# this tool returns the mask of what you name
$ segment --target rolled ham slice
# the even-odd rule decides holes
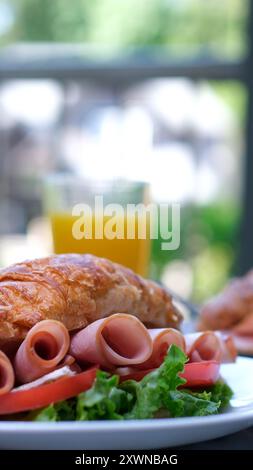
[[[148,329],[153,345],[153,350],[151,355],[149,359],[144,363],[139,366],[142,369],[149,369],[159,367],[162,363],[167,352],[169,347],[173,344],[177,346],[185,352],[186,350],[186,343],[183,334],[177,330],[170,328],[165,328],[161,329]]]
[[[214,332],[210,331],[205,332],[185,334],[186,348],[186,353],[189,358],[190,362],[200,362],[204,360],[212,360],[221,361],[221,355],[220,339],[216,336]]]
[[[79,362],[97,364],[109,369],[113,369],[118,366],[142,364],[151,356],[152,350],[152,339],[146,327],[135,317],[131,315],[118,313],[96,321],[80,331],[73,336],[71,341],[70,354],[76,358]]]
[[[8,357],[1,351],[0,352],[0,395],[2,395],[8,392],[13,388],[15,379],[14,375],[14,371],[11,363]]]
[[[68,367],[73,371],[74,371],[77,373],[83,372],[81,368],[74,357],[68,354],[67,354],[59,364],[58,363],[57,369],[60,369],[67,366]]]
[[[219,339],[220,340],[221,354],[221,362],[224,363],[228,363],[235,362],[236,359],[238,354],[238,350],[235,339],[229,332],[216,331],[215,334]]]
[[[186,347],[186,352],[191,362],[199,362],[204,361],[213,360],[221,362],[234,362],[236,358],[237,354],[236,348],[234,344],[233,340],[231,336],[221,332],[205,331],[207,332],[194,333],[185,335]]]
[[[60,322],[53,320],[45,320],[36,324],[28,333],[25,339],[22,343],[17,352],[14,361],[14,367],[17,379],[19,383],[26,383],[34,380],[54,370],[63,359],[68,351],[70,343],[69,333],[65,326]]]

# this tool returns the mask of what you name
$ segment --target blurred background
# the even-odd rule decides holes
[[[250,2],[243,0],[115,0],[0,0],[0,265],[4,266],[22,259],[45,255],[52,252],[50,228],[43,214],[43,179],[50,173],[60,171],[92,179],[117,178],[149,182],[154,202],[181,202],[181,247],[175,251],[161,251],[160,239],[152,242],[150,276],[160,279],[177,292],[199,303],[221,289],[228,278],[249,268],[253,261],[253,220],[251,176],[253,169],[252,102],[253,65],[251,41],[253,23]]]

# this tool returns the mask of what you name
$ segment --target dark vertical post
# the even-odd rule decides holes
[[[242,274],[251,268],[253,268],[253,2],[249,1],[248,32],[248,55],[245,67],[245,83],[248,95],[247,110],[246,133],[246,143],[244,167],[244,183],[242,205],[242,213],[238,263],[235,267],[236,274]]]

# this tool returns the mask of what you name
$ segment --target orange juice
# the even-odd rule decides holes
[[[57,213],[51,213],[50,217],[52,228],[54,246],[54,250],[56,254],[65,253],[90,253],[100,257],[104,257],[116,262],[124,265],[130,268],[142,276],[148,276],[150,245],[150,231],[147,223],[147,226],[145,239],[138,239],[137,215],[134,220],[128,220],[126,215],[122,221],[124,224],[124,238],[120,239],[119,238],[109,239],[103,235],[103,239],[96,239],[94,235],[89,239],[85,238],[79,239],[74,238],[72,231],[73,225],[78,218],[66,212],[61,212]],[[135,238],[129,240],[126,236],[127,222],[135,224]],[[92,235],[95,233],[94,229],[95,221],[93,216],[92,223]],[[102,227],[106,225],[107,217],[102,218]]]

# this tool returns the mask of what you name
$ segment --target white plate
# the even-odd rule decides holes
[[[95,449],[99,450],[104,449],[150,449],[182,445],[220,437],[235,432],[253,425],[253,359],[240,357],[235,364],[222,365],[222,374],[234,391],[234,396],[229,409],[224,414],[205,417],[181,418],[171,419],[137,420],[122,422],[115,421],[101,422],[66,422],[60,423],[0,422],[0,449],[75,449],[88,450]]]

